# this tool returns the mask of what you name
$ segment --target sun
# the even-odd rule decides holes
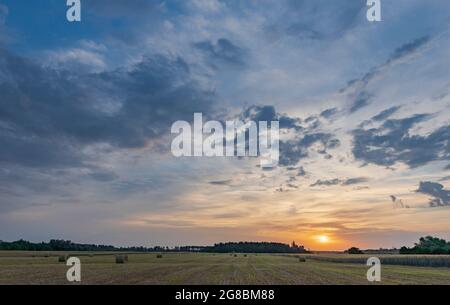
[[[329,237],[325,235],[322,235],[318,237],[318,241],[321,243],[328,243],[329,241]]]

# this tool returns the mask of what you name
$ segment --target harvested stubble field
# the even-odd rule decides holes
[[[241,284],[369,284],[366,279],[366,274],[368,267],[363,264],[355,262],[350,263],[346,261],[350,257],[343,255],[306,255],[306,262],[301,262],[297,256],[291,255],[250,254],[246,255],[181,253],[164,253],[161,258],[157,258],[157,253],[139,254],[127,254],[130,260],[124,264],[115,264],[115,253],[69,253],[80,258],[82,263],[82,284],[214,284],[218,285]],[[66,277],[67,265],[58,262],[58,257],[67,253],[53,252],[49,253],[17,252],[0,252],[0,284],[68,284]],[[450,284],[450,268],[444,267],[424,267],[393,265],[382,265],[382,284]],[[355,257],[362,262],[365,257]]]

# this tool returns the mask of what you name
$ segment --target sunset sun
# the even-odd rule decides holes
[[[318,237],[318,241],[321,243],[328,243],[329,241],[329,237],[325,235],[322,235]]]

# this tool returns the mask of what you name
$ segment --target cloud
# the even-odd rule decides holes
[[[370,100],[372,96],[366,92],[362,91],[364,92],[360,92],[357,97],[353,104],[350,108],[350,113],[353,113],[369,105],[370,101]]]
[[[286,114],[281,114],[277,112],[274,106],[255,106],[247,107],[241,114],[239,119],[246,121],[250,120],[258,122],[261,121],[279,121],[280,130],[288,131],[292,131],[291,137],[281,139],[279,144],[280,150],[279,166],[284,167],[295,167],[300,160],[309,156],[309,150],[313,147],[319,144],[318,152],[323,155],[327,155],[327,150],[336,148],[340,145],[340,141],[331,133],[318,132],[317,129],[320,125],[319,117],[311,116],[303,120],[300,118],[290,116]]]
[[[415,54],[425,46],[431,41],[431,36],[424,36],[414,40],[413,42],[409,42],[404,44],[395,50],[391,56],[383,63],[370,69],[370,71],[366,73],[360,78],[354,79],[348,82],[346,87],[340,90],[344,92],[351,90],[355,90],[361,92],[363,92],[366,86],[377,76],[382,73],[388,68]]]
[[[327,109],[321,112],[320,116],[325,118],[328,119],[334,116],[338,113],[339,109],[337,108],[329,108],[331,109]]]
[[[369,102],[372,95],[369,93],[367,88],[371,82],[373,80],[383,74],[386,70],[407,59],[415,54],[419,51],[431,41],[431,36],[424,36],[404,44],[395,50],[391,56],[383,63],[370,69],[370,71],[366,73],[361,77],[356,79],[350,80],[345,87],[340,90],[340,93],[345,93],[352,102],[349,108],[349,112],[353,113],[365,107],[370,104]]]
[[[298,170],[297,176],[299,177],[303,177],[307,175],[307,173],[303,167],[300,167]]]
[[[112,153],[158,145],[163,153],[169,152],[169,144],[161,144],[161,139],[170,135],[170,125],[177,120],[191,121],[195,112],[211,113],[215,98],[210,92],[205,90],[192,79],[188,65],[180,58],[172,58],[158,55],[147,57],[128,69],[121,69],[86,75],[68,71],[61,72],[41,66],[27,59],[12,54],[8,51],[0,49],[0,89],[2,93],[0,112],[0,167],[10,171],[17,171],[17,167],[25,170],[18,171],[30,178],[23,177],[22,187],[32,186],[31,178],[42,179],[40,175],[34,175],[33,172],[50,172],[63,180],[69,179],[68,175],[73,177],[87,175],[94,180],[102,182],[110,182],[118,178],[116,173],[101,166],[103,156]],[[16,187],[4,172],[0,172],[0,179],[12,188]]]
[[[192,0],[191,3],[194,6],[196,10],[200,10],[205,12],[214,13],[218,12],[219,11],[225,7],[225,3],[218,0]]]
[[[47,52],[47,58],[44,64],[49,67],[60,70],[69,70],[75,72],[82,72],[86,73],[101,72],[106,69],[106,64],[103,55],[97,52],[92,51],[79,48],[75,48],[71,49],[67,49],[56,51],[51,51]]]
[[[433,116],[426,114],[418,114],[407,118],[392,120],[388,120],[381,125],[381,127],[368,129],[360,128],[353,131],[353,153],[356,159],[369,163],[385,166],[389,166],[393,165],[397,162],[402,162],[413,168],[421,166],[433,161],[450,159],[450,147],[448,141],[450,134],[450,125],[441,127],[427,135],[411,135],[411,129],[419,123],[431,119]]]
[[[338,2],[332,2],[324,0],[309,1],[303,0],[288,0],[288,15],[293,16],[288,20],[297,20],[287,25],[286,34],[301,39],[318,39],[322,40],[329,39],[336,39],[343,36],[346,32],[352,29],[357,24],[359,20],[365,20],[362,13],[366,5],[364,0]]]
[[[228,185],[233,181],[231,180],[220,180],[216,181],[210,181],[209,184],[218,186],[223,185]]]
[[[246,55],[244,50],[237,46],[229,40],[224,38],[221,38],[214,42],[207,40],[200,42],[194,44],[195,47],[206,55],[213,66],[217,66],[219,64],[229,64],[237,66],[245,66],[245,57]]]
[[[335,178],[336,179],[328,180],[318,180],[313,184],[309,185],[312,187],[321,186],[331,186],[338,185],[342,183],[342,180]]]
[[[450,190],[446,190],[442,184],[431,182],[420,182],[419,188],[418,188],[417,192],[429,195],[433,197],[430,201],[429,203],[430,207],[449,206],[450,204]]]
[[[400,199],[396,196],[394,195],[390,195],[390,198],[393,204],[393,208],[397,209],[398,208],[405,208],[407,209],[412,208],[408,205],[404,204],[402,199]]]
[[[287,115],[277,113],[277,112],[274,106],[259,106],[255,105],[249,107],[245,109],[241,115],[241,119],[247,121],[249,120],[257,122],[264,121],[268,122],[275,121],[279,121],[279,129],[293,129],[299,131],[305,128],[301,125],[303,121],[299,118],[291,117]]]
[[[364,177],[359,177],[357,178],[350,178],[346,180],[341,184],[344,185],[346,185],[345,186],[357,184],[368,182],[368,179]]]
[[[340,141],[334,137],[334,135],[326,133],[308,133],[310,134],[301,135],[293,140],[280,141],[280,155],[279,166],[286,167],[293,166],[297,165],[300,160],[309,156],[308,150],[316,144],[322,144],[318,151],[320,153],[326,155],[328,149],[332,149],[337,147],[340,145]]]
[[[112,170],[98,169],[98,170],[89,174],[89,176],[95,180],[102,182],[108,182],[113,181],[119,178],[119,176],[113,171]]]
[[[402,106],[395,106],[381,112],[372,118],[371,120],[376,121],[383,121],[387,119],[397,112],[401,107]]]
[[[341,179],[337,178],[329,180],[318,180],[313,184],[309,185],[312,187],[321,186],[334,186],[336,185],[347,186],[364,183],[368,181],[368,179],[364,177],[359,177],[355,178]]]
[[[39,66],[27,60],[12,55],[5,51],[1,51],[4,60],[0,65],[0,71],[5,79],[0,85],[4,97],[0,114],[0,119],[11,128],[26,135],[51,141],[63,139],[75,145],[82,144],[105,143],[122,148],[135,148],[144,147],[148,141],[166,134],[173,122],[180,119],[191,120],[195,111],[208,112],[212,104],[212,96],[207,92],[203,91],[191,80],[188,65],[180,58],[172,59],[161,56],[148,57],[134,66],[129,71],[119,70],[92,75],[81,76],[72,81],[70,77]],[[117,100],[116,110],[110,110],[110,104]]]
[[[418,38],[417,39],[409,43],[407,43],[396,49],[389,60],[387,62],[388,64],[401,59],[415,52],[430,41],[430,37],[429,36],[426,36]]]

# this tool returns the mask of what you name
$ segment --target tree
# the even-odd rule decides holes
[[[365,253],[358,248],[356,247],[352,247],[347,250],[345,252],[349,254],[363,254]]]

